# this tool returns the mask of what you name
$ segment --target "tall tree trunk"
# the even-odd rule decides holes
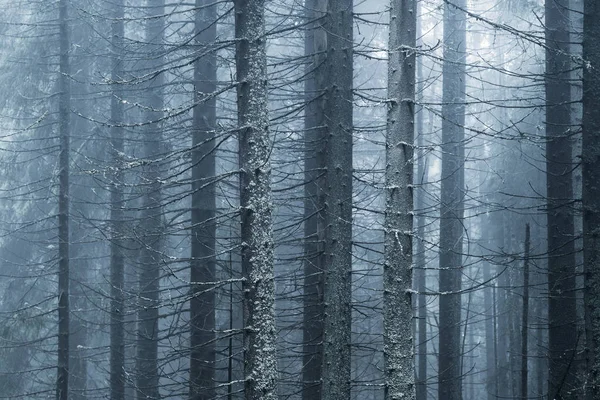
[[[304,251],[303,322],[303,366],[302,373],[303,387],[302,396],[303,400],[320,399],[322,390],[321,384],[323,356],[324,304],[323,295],[324,287],[325,255],[323,250],[325,231],[325,192],[324,177],[326,173],[324,146],[326,142],[326,121],[321,96],[326,88],[317,86],[325,82],[318,77],[326,73],[324,62],[326,58],[327,38],[321,20],[326,9],[326,0],[306,0],[305,5],[306,21],[313,21],[307,27],[305,38],[305,55],[310,61],[306,66],[305,98],[306,103],[304,121],[305,143],[305,183],[304,232],[305,236]]]
[[[124,233],[123,192],[123,175],[122,168],[124,149],[124,143],[123,136],[125,131],[120,126],[123,122],[124,113],[122,100],[123,92],[119,81],[123,79],[123,62],[122,57],[124,33],[124,11],[123,0],[114,0],[112,12],[111,31],[111,84],[112,89],[111,108],[110,149],[113,175],[112,173],[110,185],[110,222],[111,226],[110,259],[111,302],[110,347],[110,396],[112,400],[125,400],[125,349],[124,318],[125,314],[124,289],[124,248],[123,237]]]
[[[442,147],[441,208],[439,263],[440,263],[439,282],[440,297],[439,302],[439,348],[438,387],[440,399],[455,400],[461,399],[461,366],[460,341],[461,301],[462,253],[464,202],[464,136],[465,106],[466,16],[465,12],[466,0],[458,0],[453,2],[457,7],[445,2],[444,11],[444,42],[442,128]]]
[[[530,244],[530,227],[528,223],[526,226],[523,275],[523,299],[521,331],[521,398],[524,400],[528,398],[528,335],[529,313],[529,266]]]
[[[274,281],[272,215],[272,196],[270,182],[271,171],[270,160],[271,143],[269,135],[269,118],[267,106],[267,74],[264,0],[235,0],[236,69],[238,82],[237,91],[240,178],[241,226],[243,289],[244,351],[245,400],[271,400],[277,398],[276,332],[274,314]]]
[[[600,398],[600,183],[600,76],[598,72],[600,67],[600,26],[598,22],[600,18],[600,3],[593,0],[585,0],[584,8],[583,60],[585,60],[583,84],[583,144],[582,148],[583,182],[583,214],[584,260],[585,283],[584,289],[586,340],[586,356],[588,376],[587,396],[590,400]]]
[[[326,266],[324,289],[325,316],[323,341],[322,400],[349,400],[351,388],[351,287],[352,265],[352,184],[353,84],[353,0],[328,0],[324,22],[327,47],[326,51],[325,72],[319,78],[318,87],[324,87],[323,107],[326,118],[327,135],[323,145],[325,149],[325,230],[324,249]]]
[[[211,0],[196,0],[196,41],[200,52],[205,54],[196,61],[194,69],[194,94],[195,106],[193,114],[192,157],[191,262],[191,278],[192,290],[190,304],[191,323],[190,386],[190,400],[208,400],[214,398],[215,370],[216,355],[215,350],[215,295],[214,284],[216,273],[216,203],[214,182],[216,169],[215,144],[216,114],[216,98],[212,95],[216,91],[217,69],[216,53],[210,50],[216,40],[217,32],[217,5]]]
[[[139,288],[139,300],[136,367],[136,387],[138,399],[159,399],[158,333],[161,251],[163,239],[162,206],[161,201],[160,164],[157,158],[160,156],[162,136],[160,119],[163,114],[163,95],[164,75],[159,73],[148,82],[144,97],[147,109],[144,113],[146,126],[143,145],[146,162],[144,173],[145,191],[142,202],[141,225],[143,240],[140,257]],[[154,73],[160,68],[163,61],[162,48],[164,29],[164,0],[148,0],[148,18],[146,22],[147,59],[145,64],[147,73]]]
[[[489,262],[483,265],[483,278],[484,282],[488,282],[484,289],[485,330],[486,366],[486,384],[487,400],[497,399],[497,389],[496,385],[497,379],[496,363],[497,363],[496,357],[495,328],[495,315],[494,286],[492,270],[492,266]],[[484,247],[489,248],[488,240],[485,240]],[[489,226],[483,230],[487,231],[490,229]]]
[[[545,9],[546,65],[545,83],[546,97],[546,124],[547,196],[548,258],[549,319],[549,398],[563,399],[576,398],[575,389],[577,385],[575,371],[576,340],[577,336],[576,315],[574,234],[572,174],[573,168],[570,117],[571,85],[569,81],[570,57],[569,12],[569,0],[546,0]]]
[[[412,292],[413,183],[413,158],[415,91],[415,53],[412,49],[416,48],[416,2],[412,0],[392,0],[390,12],[390,28],[388,78],[388,104],[386,150],[385,186],[386,194],[384,233],[385,237],[384,254],[383,298],[384,318],[384,396],[386,400],[416,399],[414,368]]]
[[[70,99],[71,95],[70,80],[70,66],[69,57],[70,45],[67,0],[60,0],[58,4],[59,18],[59,75],[58,79],[59,99],[58,111],[60,143],[59,158],[59,185],[58,208],[58,250],[59,254],[58,287],[58,362],[56,393],[56,400],[69,400],[69,312],[69,263],[70,259],[69,248],[70,243],[69,230],[70,209],[69,190],[70,160]]]

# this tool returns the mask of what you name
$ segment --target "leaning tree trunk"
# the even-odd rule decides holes
[[[275,296],[273,255],[274,247],[272,227],[272,196],[270,182],[271,171],[270,162],[271,141],[269,135],[269,118],[267,106],[267,74],[265,20],[265,0],[235,0],[236,67],[238,83],[237,93],[240,177],[241,234],[243,287],[244,357],[245,400],[273,400],[277,398],[276,387],[277,376],[276,355],[276,333],[274,313],[274,300]]]
[[[159,299],[161,252],[163,236],[160,172],[160,163],[157,159],[160,155],[162,137],[160,120],[162,116],[164,76],[158,70],[163,62],[162,45],[164,30],[164,0],[148,0],[148,19],[146,23],[147,58],[145,66],[148,74],[156,73],[145,89],[144,98],[147,108],[144,114],[146,126],[144,132],[143,150],[146,160],[144,174],[145,189],[142,202],[141,225],[143,240],[140,257],[139,276],[139,301],[136,358],[136,390],[138,399],[160,399],[159,385],[158,340]]]
[[[325,155],[323,146],[326,142],[326,120],[320,96],[326,88],[316,85],[325,83],[321,77],[325,74],[324,63],[326,56],[326,36],[321,19],[326,9],[326,0],[305,0],[306,19],[309,23],[305,36],[305,55],[310,61],[306,67],[304,132],[305,136],[305,163],[304,242],[303,335],[302,399],[307,400],[320,399],[322,390],[321,384],[323,356],[324,304],[323,296],[324,274],[326,268],[323,248],[325,231],[325,187],[324,183],[325,169]]]
[[[388,78],[388,103],[385,180],[386,199],[384,229],[385,240],[384,251],[383,300],[384,315],[384,398],[388,400],[415,399],[414,353],[412,331],[413,321],[412,298],[412,259],[413,211],[413,154],[415,95],[416,4],[415,0],[392,0],[390,12],[390,28]]]
[[[201,56],[196,62],[194,68],[194,102],[192,142],[192,180],[191,211],[192,226],[191,231],[191,289],[190,312],[191,323],[190,344],[191,348],[190,361],[190,400],[208,400],[215,398],[215,364],[216,360],[215,345],[215,294],[214,285],[216,270],[216,233],[215,162],[216,99],[213,94],[216,90],[217,70],[216,52],[212,50],[217,34],[217,7],[213,0],[196,0],[196,42]]]
[[[445,1],[444,14],[444,42],[442,128],[442,137],[441,208],[439,262],[440,266],[439,277],[439,341],[438,390],[440,399],[457,400],[462,398],[461,389],[461,301],[462,253],[464,202],[464,136],[465,108],[466,14],[464,10],[466,6],[466,0],[458,0],[450,4]]]
[[[327,132],[323,145],[325,152],[325,228],[324,249],[326,269],[324,283],[324,296],[325,312],[323,342],[322,393],[322,400],[346,400],[350,398],[351,385],[351,286],[352,264],[352,188],[353,76],[353,0],[328,0],[323,19],[327,47],[324,73],[319,76],[318,87],[325,88],[322,107],[327,118],[325,122]]]
[[[112,90],[111,107],[110,150],[113,173],[111,177],[110,188],[110,222],[111,226],[110,237],[110,272],[111,294],[110,357],[110,399],[115,400],[125,400],[125,351],[124,318],[125,312],[124,289],[124,248],[123,237],[124,233],[123,192],[123,175],[122,168],[124,149],[124,129],[119,125],[123,123],[124,113],[122,99],[123,93],[120,82],[123,78],[123,62],[122,58],[124,30],[124,11],[123,0],[114,0],[112,12],[111,31],[111,84]]]
[[[585,0],[584,7],[583,60],[585,60],[583,86],[583,144],[582,148],[583,182],[583,214],[584,260],[585,283],[584,300],[585,304],[586,350],[587,368],[588,372],[586,394],[588,399],[600,399],[600,183],[600,46],[600,3],[594,0]]]
[[[549,398],[566,399],[576,399],[576,353],[577,339],[575,281],[575,261],[572,175],[573,171],[570,116],[571,104],[570,64],[569,0],[546,0],[545,10],[546,62],[545,87],[546,93],[546,130],[547,142],[546,146],[547,188],[548,270],[549,310]]]
[[[58,255],[59,259],[58,272],[58,363],[56,393],[56,400],[68,400],[69,396],[69,298],[69,210],[70,206],[69,195],[70,154],[70,98],[71,94],[70,81],[70,66],[69,57],[70,45],[67,0],[60,0],[58,4],[59,14],[59,73],[58,82],[59,100],[58,109],[60,145],[59,156],[59,184],[58,207]]]

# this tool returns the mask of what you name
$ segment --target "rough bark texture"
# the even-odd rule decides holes
[[[111,200],[110,216],[111,230],[110,253],[111,310],[110,341],[110,396],[112,400],[125,400],[125,364],[124,321],[125,310],[124,295],[124,255],[123,230],[124,226],[123,199],[123,179],[122,166],[124,150],[124,130],[118,125],[123,123],[122,87],[118,82],[123,79],[123,66],[121,56],[123,49],[124,28],[123,19],[124,15],[123,0],[114,0],[113,4],[111,28],[111,72],[112,90],[111,107],[110,150],[113,173],[111,177],[110,192]]]
[[[305,187],[304,230],[305,236],[304,255],[303,332],[303,366],[302,373],[303,387],[302,396],[304,400],[320,399],[323,355],[324,303],[323,295],[324,287],[325,256],[323,251],[325,228],[325,188],[324,184],[325,168],[325,155],[323,146],[326,140],[326,120],[320,97],[325,89],[316,85],[324,82],[317,77],[325,73],[324,64],[326,57],[326,35],[320,19],[326,9],[326,0],[306,0],[305,5],[305,13],[307,21],[314,21],[307,26],[305,37],[305,54],[310,61],[306,68],[305,94],[306,102],[304,121],[305,137]]]
[[[70,240],[69,233],[69,215],[70,203],[69,199],[70,149],[70,99],[71,93],[69,77],[70,71],[69,56],[70,44],[68,18],[67,0],[60,0],[58,4],[59,12],[59,71],[58,82],[59,100],[58,109],[60,146],[59,155],[59,185],[58,208],[58,255],[59,259],[58,270],[58,364],[56,394],[56,400],[68,400],[69,378],[69,267],[70,256],[69,251]]]
[[[143,237],[139,269],[139,291],[136,369],[136,387],[138,399],[159,399],[158,331],[161,252],[163,231],[161,198],[160,165],[158,158],[161,152],[161,123],[157,122],[162,116],[164,74],[158,74],[148,82],[144,98],[147,109],[144,114],[145,124],[143,148],[146,161],[143,174],[145,184],[140,225]],[[147,59],[145,65],[147,73],[155,72],[162,64],[162,46],[164,30],[164,0],[148,0],[148,19],[146,23]]]
[[[584,257],[585,287],[584,295],[586,324],[586,351],[588,378],[587,399],[600,399],[600,23],[600,3],[594,0],[586,0],[584,6],[585,11],[584,22],[583,49],[583,58],[586,63],[584,67],[583,94],[583,150],[582,154],[583,176],[583,213]]]
[[[194,69],[195,108],[193,114],[192,153],[192,175],[191,216],[192,220],[191,239],[191,296],[190,307],[191,323],[190,344],[191,348],[190,361],[190,400],[206,400],[213,399],[215,395],[215,292],[214,287],[216,268],[215,242],[216,229],[215,168],[215,160],[216,98],[211,95],[216,91],[217,69],[216,52],[210,51],[216,39],[217,31],[217,13],[216,4],[211,0],[196,0],[196,43],[200,53],[205,54],[196,61]]]
[[[571,85],[569,81],[570,58],[569,11],[569,0],[546,0],[545,10],[546,62],[545,87],[546,91],[546,123],[547,195],[548,259],[549,319],[549,398],[563,399],[576,398],[575,390],[577,385],[575,362],[577,338],[576,316],[574,234],[572,173],[573,167],[570,116]]]
[[[318,87],[326,87],[322,106],[325,111],[327,135],[325,139],[325,230],[324,249],[326,266],[324,291],[325,313],[323,343],[322,400],[346,400],[350,398],[351,362],[351,286],[352,264],[351,248],[352,232],[352,146],[353,114],[352,104],[353,72],[353,2],[349,0],[328,0],[326,6],[326,14],[323,20],[327,44],[325,66],[325,73],[319,76]]]
[[[438,390],[440,399],[455,400],[461,399],[461,345],[460,340],[461,302],[462,253],[464,202],[464,142],[465,102],[466,18],[465,12],[445,2],[444,11],[444,42],[442,128],[441,217],[440,221],[439,278],[439,345]],[[452,3],[464,10],[466,6],[466,0],[458,0]]]
[[[522,310],[521,337],[521,398],[524,400],[528,397],[528,333],[529,315],[529,265],[530,243],[530,227],[528,223],[526,226],[524,258],[523,277],[523,306]]]
[[[412,259],[413,211],[413,153],[415,94],[415,65],[416,59],[414,49],[416,45],[416,2],[412,0],[395,0],[391,2],[388,77],[388,103],[385,182],[386,199],[384,229],[385,238],[383,287],[384,291],[384,396],[386,400],[415,399],[414,353],[412,331]]]
[[[276,363],[276,332],[274,316],[274,276],[273,263],[272,200],[270,181],[271,172],[270,159],[271,143],[268,130],[269,122],[267,107],[267,74],[264,0],[235,0],[236,67],[238,83],[237,91],[240,176],[241,225],[243,290],[244,350],[245,400],[276,399],[277,368]]]

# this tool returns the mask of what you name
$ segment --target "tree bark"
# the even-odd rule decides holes
[[[521,398],[524,400],[528,398],[528,335],[529,313],[529,267],[530,245],[530,227],[528,223],[526,226],[523,275],[523,295],[521,333]]]
[[[270,182],[271,171],[270,160],[271,143],[269,135],[269,118],[267,106],[267,79],[265,17],[265,0],[235,0],[236,69],[238,82],[237,91],[239,142],[241,224],[243,292],[245,400],[276,400],[277,363],[276,356],[276,332],[274,314],[274,287],[272,213],[272,196]]]
[[[69,304],[69,278],[70,256],[69,252],[70,240],[69,230],[70,204],[69,198],[70,152],[70,99],[71,95],[70,80],[70,62],[69,58],[70,44],[67,0],[60,0],[58,4],[59,18],[59,72],[58,81],[59,99],[58,110],[60,143],[59,158],[59,184],[58,207],[58,250],[59,254],[58,277],[58,364],[56,394],[56,400],[68,400],[69,396]]]
[[[571,85],[569,81],[570,67],[569,0],[546,0],[545,9],[546,65],[545,83],[546,99],[546,134],[547,138],[546,151],[547,181],[548,277],[549,301],[549,397],[559,399],[576,399],[576,386],[575,364],[577,329],[576,323],[575,264],[572,172],[573,168],[570,117]]]
[[[124,11],[123,0],[114,0],[112,12],[111,31],[111,84],[112,90],[111,107],[110,150],[113,173],[111,177],[110,188],[110,199],[111,203],[110,214],[111,234],[110,247],[111,317],[110,332],[110,391],[112,400],[125,400],[125,345],[124,322],[125,311],[124,290],[124,257],[123,253],[124,217],[123,208],[124,204],[122,167],[124,151],[124,130],[120,126],[123,122],[124,113],[122,100],[123,92],[119,81],[123,79],[123,63],[122,59],[124,32]]]
[[[587,399],[595,399],[600,398],[600,183],[600,75],[598,71],[600,67],[600,26],[598,22],[600,18],[600,4],[593,0],[585,0],[584,8],[583,59],[585,63],[583,73],[583,140],[582,153],[583,195],[582,199],[583,205],[584,268],[585,278],[584,293],[586,340],[587,381],[589,382],[586,389]]]
[[[439,259],[440,267],[439,277],[440,281],[439,317],[439,350],[438,383],[439,399],[458,400],[462,398],[461,389],[461,356],[460,352],[461,322],[461,286],[464,201],[464,138],[465,108],[466,15],[464,11],[466,4],[466,0],[458,0],[452,3],[458,7],[445,2],[444,10],[444,61],[443,66],[442,147],[441,206]]]
[[[136,390],[138,399],[159,399],[158,335],[160,272],[163,229],[159,156],[160,156],[162,136],[160,119],[163,115],[163,95],[164,77],[162,73],[158,73],[147,84],[144,98],[147,108],[144,114],[146,124],[143,145],[146,162],[144,173],[145,191],[142,202],[141,225],[143,240],[140,257],[139,286],[140,295],[139,300],[136,367]],[[145,65],[147,73],[155,73],[163,63],[162,46],[164,31],[164,0],[148,0],[148,19],[146,23],[147,59]]]
[[[413,146],[414,138],[415,80],[416,14],[416,2],[412,0],[395,0],[391,2],[388,77],[388,102],[385,183],[386,199],[384,229],[385,236],[383,289],[384,303],[384,396],[385,400],[416,399],[414,366],[412,291],[413,182]]]
[[[190,310],[191,317],[190,392],[190,400],[207,400],[215,398],[215,370],[216,355],[215,350],[215,297],[214,282],[216,278],[216,198],[214,181],[216,168],[215,142],[216,118],[216,98],[212,95],[216,91],[217,71],[216,53],[211,50],[217,35],[217,5],[211,0],[196,0],[196,43],[202,56],[196,62],[194,68],[194,100],[192,144],[192,175],[191,216],[192,220],[191,237],[191,291]]]

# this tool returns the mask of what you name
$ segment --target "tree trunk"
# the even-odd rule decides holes
[[[528,398],[528,346],[529,302],[529,265],[530,243],[530,227],[528,223],[526,227],[524,260],[523,283],[523,297],[522,320],[521,327],[522,331],[521,336],[521,398],[524,400]]]
[[[586,391],[589,399],[595,399],[600,398],[600,220],[600,78],[598,71],[600,64],[600,5],[596,0],[585,0],[584,8],[583,61],[585,59],[583,87],[583,144],[582,148],[583,182],[583,214],[584,260],[585,283],[584,288],[586,340],[586,356],[588,376],[588,386]]]
[[[58,250],[59,254],[58,277],[58,364],[56,394],[56,400],[68,400],[69,396],[69,308],[69,263],[70,259],[69,248],[70,240],[69,233],[70,205],[69,197],[70,149],[70,100],[71,94],[69,77],[70,73],[69,53],[70,47],[67,0],[60,0],[58,4],[59,12],[59,37],[60,45],[58,86],[59,94],[59,133],[60,137],[59,170],[58,223]]]
[[[466,13],[445,2],[444,11],[444,42],[442,128],[442,147],[441,208],[439,263],[440,263],[439,338],[438,389],[440,399],[455,400],[461,399],[461,371],[460,336],[461,306],[462,244],[463,230],[462,221],[464,213],[464,133],[465,109]],[[453,3],[464,10],[466,6],[466,0],[458,0]]]
[[[486,262],[483,266],[483,278],[484,282],[488,282],[484,289],[485,331],[486,365],[486,384],[487,400],[497,399],[497,390],[496,383],[497,379],[496,364],[495,322],[495,303],[493,298],[494,284],[492,280],[493,276],[491,264]],[[485,248],[490,248],[487,239],[484,243]],[[489,225],[485,230],[486,232],[490,229]]]
[[[546,129],[547,191],[548,201],[547,205],[549,316],[549,398],[564,399],[576,399],[575,389],[577,385],[575,372],[576,341],[577,335],[576,316],[574,234],[572,174],[573,170],[570,117],[571,85],[569,81],[570,58],[569,11],[569,0],[546,0],[545,10],[546,62],[545,87],[546,93]]]
[[[351,384],[351,287],[352,265],[352,184],[353,85],[353,0],[328,0],[324,22],[327,47],[326,51],[325,72],[319,78],[318,87],[326,87],[322,106],[327,117],[326,122],[327,135],[323,145],[325,149],[325,230],[324,249],[326,265],[324,291],[325,313],[323,343],[322,400],[346,400],[350,398]]]
[[[194,101],[192,144],[192,175],[191,216],[192,220],[191,237],[191,278],[192,290],[190,303],[191,327],[190,339],[191,343],[190,366],[190,400],[208,400],[214,398],[215,370],[216,355],[215,350],[215,291],[213,283],[216,278],[216,203],[214,182],[216,167],[215,147],[216,113],[216,98],[212,95],[216,91],[217,69],[216,53],[210,50],[216,40],[217,30],[217,5],[211,0],[196,0],[196,42],[200,52],[205,54],[196,61],[194,68]]]
[[[125,400],[125,364],[124,319],[125,314],[124,291],[124,258],[123,251],[124,247],[123,238],[124,233],[123,192],[123,175],[122,168],[124,148],[123,136],[125,131],[119,125],[123,123],[124,116],[122,99],[123,93],[120,82],[123,78],[123,63],[122,58],[124,31],[124,15],[123,0],[114,0],[112,12],[111,31],[111,79],[112,89],[111,108],[110,149],[113,175],[111,176],[110,189],[111,202],[110,215],[111,230],[110,253],[111,310],[110,319],[110,391],[112,400]]]
[[[138,399],[159,399],[158,333],[160,272],[162,240],[163,232],[161,196],[160,169],[158,158],[161,152],[161,122],[158,122],[162,116],[164,75],[159,72],[147,85],[144,100],[148,109],[144,113],[146,126],[143,145],[146,162],[144,173],[145,192],[142,200],[141,227],[143,234],[143,241],[140,257],[139,288],[140,292],[138,318],[136,371],[136,387]],[[147,60],[145,64],[147,73],[156,72],[161,66],[163,60],[162,53],[162,45],[164,30],[164,0],[148,0],[148,18],[146,22]]]
[[[306,0],[305,5],[307,21],[314,21],[307,26],[305,37],[305,55],[310,61],[306,67],[304,129],[305,135],[305,170],[304,247],[303,340],[303,366],[302,371],[303,389],[302,396],[303,400],[321,399],[322,389],[321,384],[323,356],[323,334],[325,313],[323,295],[324,287],[325,255],[323,249],[325,231],[325,191],[324,178],[326,173],[324,146],[327,137],[326,122],[322,101],[320,97],[327,88],[316,85],[324,83],[319,77],[326,73],[325,67],[327,39],[321,20],[326,9],[326,0]]]
[[[388,77],[388,102],[385,182],[386,198],[384,232],[385,236],[383,289],[384,327],[383,337],[384,343],[384,396],[386,400],[416,399],[414,368],[412,292],[413,185],[413,153],[415,94],[415,52],[410,49],[416,48],[416,2],[412,0],[395,0],[391,2]]]
[[[267,107],[267,74],[264,0],[235,0],[236,67],[238,83],[237,90],[240,178],[241,226],[242,258],[244,326],[244,375],[246,400],[276,400],[277,363],[276,356],[276,332],[274,314],[274,287],[272,213],[272,197],[270,183],[271,170],[270,163],[271,144],[269,134],[269,117]]]

